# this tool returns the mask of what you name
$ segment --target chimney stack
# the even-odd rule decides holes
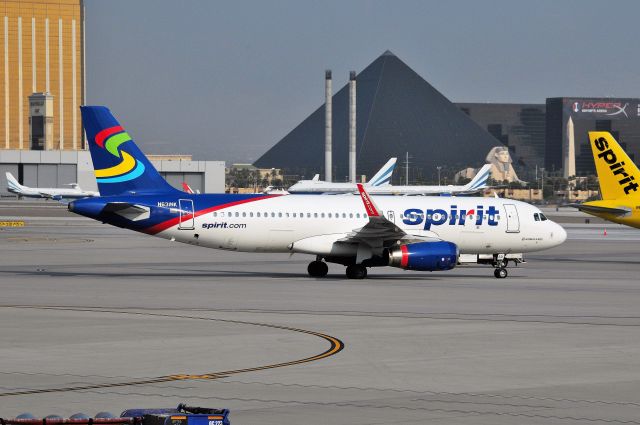
[[[356,71],[350,71],[349,92],[349,182],[356,183]]]
[[[324,175],[325,181],[332,182],[332,74],[331,70],[326,70],[325,73],[325,177]]]

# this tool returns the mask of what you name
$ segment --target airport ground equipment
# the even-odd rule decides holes
[[[56,415],[49,415],[44,418],[37,418],[28,413],[24,413],[12,419],[0,418],[0,425],[230,425],[228,409],[221,409],[185,406],[185,404],[180,404],[175,408],[136,408],[123,411],[118,418],[108,412],[99,412],[93,418],[81,413],[77,413],[66,418]]]

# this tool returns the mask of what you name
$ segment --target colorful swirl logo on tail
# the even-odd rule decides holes
[[[118,158],[123,159],[119,164],[109,168],[95,170],[96,179],[98,183],[118,183],[132,180],[138,177],[144,173],[145,167],[143,163],[137,160],[127,152],[119,149],[119,146],[133,139],[129,136],[120,125],[101,130],[95,137],[96,144]]]

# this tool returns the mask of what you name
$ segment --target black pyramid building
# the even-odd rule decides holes
[[[420,168],[431,174],[438,166],[442,166],[451,173],[467,167],[480,167],[491,147],[502,145],[497,139],[480,127],[419,75],[392,53],[387,50],[357,76],[356,132],[357,154],[357,175],[366,174],[369,178],[391,157],[398,157],[399,166],[407,151],[411,157],[412,166]],[[308,178],[316,173],[324,174],[324,104],[313,113],[255,162],[255,166],[261,168],[283,168],[287,174],[297,174]],[[333,170],[334,181],[344,181],[348,175],[348,84],[333,95]],[[400,173],[395,173],[394,182],[398,182]]]

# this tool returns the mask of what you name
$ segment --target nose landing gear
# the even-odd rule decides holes
[[[497,278],[506,278],[508,275],[507,269],[505,268],[496,268],[494,271],[494,276]]]

